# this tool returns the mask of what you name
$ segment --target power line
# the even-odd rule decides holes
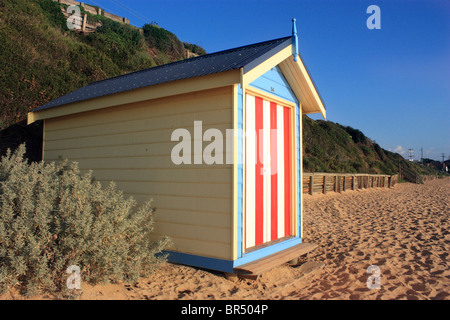
[[[101,5],[92,0],[89,0],[89,2],[93,2],[92,3],[100,8],[102,8],[104,11],[105,9],[109,12],[110,12],[112,11],[107,8],[103,6],[105,5]]]
[[[146,17],[142,15],[130,8],[120,3],[118,3],[113,0],[111,0],[113,3],[121,7],[127,11],[132,15],[145,22],[149,22],[151,20]],[[93,0],[90,0],[88,1],[108,12],[114,12],[114,10],[111,10],[103,5],[102,3],[102,5],[98,3]]]
[[[146,17],[133,9],[121,3],[120,1],[116,0],[110,0],[110,1],[126,10],[127,11],[134,16],[141,20],[145,22],[147,22],[152,21]]]

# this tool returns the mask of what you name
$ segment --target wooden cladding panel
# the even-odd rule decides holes
[[[131,196],[141,203],[152,198],[156,208],[154,237],[169,236],[173,242],[172,250],[216,258],[232,259],[232,241],[231,236],[233,205],[233,164],[226,164],[226,154],[221,154],[224,164],[174,164],[171,158],[171,149],[180,142],[171,140],[172,132],[177,128],[189,130],[191,137],[191,163],[194,161],[194,138],[201,139],[202,151],[210,142],[194,136],[194,121],[202,121],[202,135],[209,128],[219,129],[225,139],[227,129],[233,129],[232,86],[216,89],[145,101],[45,120],[44,161],[56,161],[67,158],[71,161],[77,161],[82,172],[92,170],[95,178],[105,185],[113,181],[126,196]],[[222,140],[225,149],[227,141]]]

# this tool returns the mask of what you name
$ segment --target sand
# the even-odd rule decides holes
[[[256,281],[225,277],[222,273],[167,263],[153,275],[140,281],[135,285],[116,284],[91,286],[83,283],[81,299],[132,299],[170,300],[179,299],[274,299],[313,300],[336,299],[340,300],[437,299],[450,300],[450,221],[450,179],[428,181],[422,185],[406,183],[397,185],[391,189],[380,188],[357,191],[347,191],[340,194],[332,193],[304,197],[304,241],[317,243],[319,247],[312,252],[296,266],[282,265],[263,274]],[[372,279],[377,274],[368,274],[367,269],[371,266],[379,271],[379,288],[374,288],[376,282]],[[14,289],[0,299],[23,299]],[[52,299],[53,295],[38,295],[31,299]],[[372,289],[368,288],[367,282],[371,276]]]

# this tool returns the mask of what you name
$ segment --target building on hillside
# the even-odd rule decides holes
[[[297,36],[294,23],[291,36],[249,45],[176,62],[93,83],[48,103],[28,113],[28,123],[44,120],[43,157],[44,161],[57,161],[62,158],[77,161],[82,170],[92,170],[96,179],[106,183],[113,180],[125,194],[143,202],[153,197],[156,210],[154,238],[166,235],[172,239],[173,245],[168,251],[168,261],[221,271],[255,274],[272,266],[283,263],[311,250],[315,246],[303,243],[302,194],[302,114],[320,113],[325,117],[326,110],[319,94],[298,52]]]

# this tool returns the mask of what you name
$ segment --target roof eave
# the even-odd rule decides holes
[[[258,57],[259,58],[254,59],[245,65],[243,67],[244,74],[248,73],[250,71],[259,66],[267,60],[271,58],[278,53],[292,44],[292,39],[291,37],[287,37],[284,41],[275,46],[263,54]]]
[[[292,55],[279,64],[279,66],[294,93],[302,106],[302,113],[308,114],[315,113],[320,113],[325,120],[326,118],[326,108],[319,93],[300,56],[297,57],[297,62]]]
[[[243,72],[243,84],[244,86],[249,84],[264,74],[272,68],[276,66],[281,63],[289,57],[292,57],[292,42],[285,46],[285,42],[283,42],[283,46],[279,46],[265,54],[265,60],[259,60],[259,65],[247,65],[242,68]]]
[[[181,94],[217,88],[236,84],[240,82],[240,70],[236,69],[219,73],[180,80],[165,83],[104,96],[63,105],[42,110],[29,112],[27,116],[27,120],[28,124],[41,120],[64,116],[122,105],[155,99]]]
[[[242,68],[241,75],[241,85],[246,86],[264,74],[272,68],[278,65],[286,78],[298,100],[302,105],[302,113],[320,113],[325,120],[326,118],[326,109],[318,91],[300,55],[295,60],[293,54],[293,49],[292,38],[288,38],[261,56]]]

